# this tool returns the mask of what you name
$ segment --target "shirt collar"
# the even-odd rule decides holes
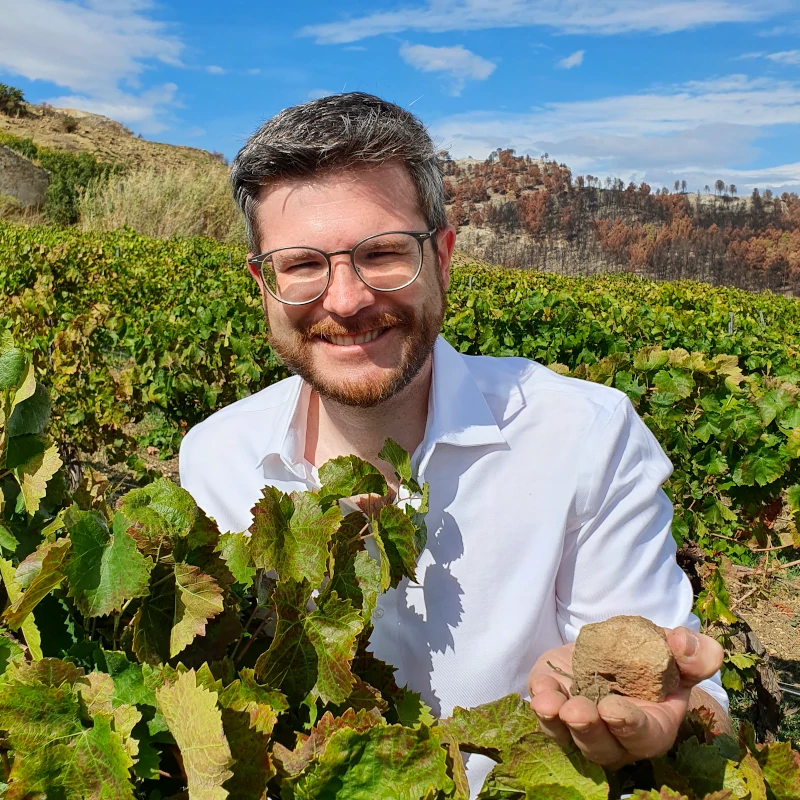
[[[424,438],[412,460],[422,472],[437,444],[446,444],[465,447],[499,444],[505,445],[506,441],[480,388],[474,380],[464,356],[457,351],[440,335],[434,344],[432,384],[428,409],[428,417]],[[260,466],[269,456],[277,456],[290,472],[302,478],[308,478],[308,469],[304,456],[307,416],[310,388],[298,376],[286,380],[287,393],[278,413],[273,419],[256,466]],[[273,415],[278,410],[273,407],[269,410]],[[256,438],[259,432],[253,430],[253,434]]]

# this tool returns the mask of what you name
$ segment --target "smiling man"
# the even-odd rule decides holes
[[[590,759],[612,767],[667,751],[689,706],[707,705],[725,726],[727,699],[717,676],[723,653],[715,641],[698,633],[689,581],[676,564],[671,505],[661,486],[671,472],[671,464],[624,394],[608,387],[564,377],[523,358],[463,357],[440,336],[455,235],[445,216],[443,183],[433,144],[420,122],[409,112],[373,96],[351,92],[287,109],[265,123],[239,152],[232,169],[233,192],[246,218],[251,249],[248,264],[262,295],[271,344],[295,375],[214,414],[186,435],[180,454],[181,483],[223,530],[244,531],[265,484],[287,492],[318,487],[317,468],[328,459],[353,453],[394,475],[376,456],[388,436],[408,450],[418,479],[429,483],[428,543],[419,560],[416,583],[405,581],[378,600],[370,649],[397,669],[397,681],[419,692],[437,714],[494,700],[513,691],[529,696],[545,730],[562,743],[573,741]],[[572,644],[581,626],[619,614],[640,614],[665,627],[684,680],[664,703],[641,702],[611,695],[598,703],[568,694]],[[474,796],[493,762],[473,755],[467,767]]]

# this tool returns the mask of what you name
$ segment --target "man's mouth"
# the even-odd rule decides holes
[[[365,344],[373,341],[390,328],[382,327],[361,334],[350,336],[341,336],[329,334],[327,335],[321,335],[321,338],[330,343],[337,346],[348,346]]]

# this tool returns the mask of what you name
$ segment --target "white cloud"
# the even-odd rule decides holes
[[[226,70],[220,66],[214,65],[210,65],[206,67],[206,72],[213,75],[222,75],[226,74]]]
[[[334,91],[326,89],[313,89],[308,92],[308,100],[314,100],[333,95],[338,93]]]
[[[788,51],[785,51],[773,53],[766,56],[771,61],[787,65],[800,65],[800,50],[792,50]]]
[[[153,131],[163,125],[156,118],[175,92],[173,83],[137,93],[139,78],[145,69],[157,62],[179,66],[184,45],[163,24],[146,16],[152,4],[146,0],[88,0],[84,3],[68,0],[0,0],[0,69],[33,80],[46,81],[68,89],[72,94],[56,100],[84,103],[81,107],[90,110],[99,108],[116,109],[116,120],[139,124],[142,130]]]
[[[723,23],[754,22],[770,18],[789,5],[790,0],[651,0],[645,3],[638,0],[491,0],[428,0],[426,5],[410,6],[327,23],[305,26],[299,34],[315,38],[317,43],[352,43],[372,36],[414,30],[443,32],[447,31],[513,27],[544,26],[563,33],[588,33],[604,35],[631,32],[667,33]]]
[[[247,70],[247,74],[252,76],[259,75],[261,71],[259,68],[252,68]]]
[[[424,72],[442,72],[451,79],[449,86],[451,92],[457,96],[462,91],[466,80],[486,80],[496,68],[496,64],[468,50],[461,45],[438,47],[423,45],[412,45],[405,42],[400,49],[400,55],[406,63]]]
[[[720,177],[746,188],[766,184],[776,188],[800,185],[800,175],[795,164],[771,167],[765,170],[740,170],[731,166],[753,160],[758,154],[757,140],[779,126],[800,125],[800,82],[751,79],[743,75],[731,75],[705,81],[693,81],[654,91],[583,101],[545,104],[526,113],[473,112],[444,118],[430,126],[439,143],[456,157],[485,157],[492,149],[509,147],[536,156],[546,152],[578,173],[589,172],[598,176],[614,175],[627,180],[648,180],[654,184],[671,186],[675,178],[686,178],[690,185],[701,186]]]
[[[557,64],[557,66],[564,69],[571,69],[582,65],[585,52],[584,50],[580,50],[561,60]]]

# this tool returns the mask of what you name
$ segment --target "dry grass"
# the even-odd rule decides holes
[[[82,197],[80,207],[82,230],[109,231],[128,226],[142,234],[158,238],[199,235],[211,237],[227,243],[240,243],[245,241],[244,226],[237,208],[232,200],[226,170],[210,169],[193,165],[187,165],[164,170],[148,168],[113,176],[90,186]]]

